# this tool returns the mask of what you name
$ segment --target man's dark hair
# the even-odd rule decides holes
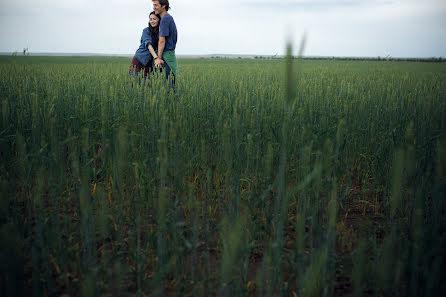
[[[169,4],[169,0],[159,0],[159,2],[161,6],[165,6],[166,11],[168,11],[170,8]]]

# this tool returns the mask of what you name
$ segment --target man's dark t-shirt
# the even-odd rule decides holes
[[[160,37],[165,37],[166,40],[165,47],[164,51],[168,51],[175,50],[177,41],[177,30],[173,17],[169,14],[167,14],[161,19],[160,24]]]

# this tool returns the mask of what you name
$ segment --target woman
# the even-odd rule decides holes
[[[153,70],[153,61],[158,57],[156,51],[158,46],[159,34],[159,30],[160,16],[153,11],[149,16],[149,23],[148,27],[143,29],[140,45],[135,54],[131,62],[129,73],[130,74],[135,76],[144,69],[144,77],[150,74]]]

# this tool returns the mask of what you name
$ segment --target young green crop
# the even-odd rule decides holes
[[[2,115],[0,133],[0,176],[1,194],[0,227],[2,269],[1,296],[19,295],[122,296],[128,294],[153,296],[339,296],[343,294],[397,296],[434,296],[441,288],[441,264],[444,259],[444,216],[446,117],[446,64],[440,63],[288,60],[298,65],[297,72],[286,70],[286,61],[281,59],[268,60],[180,59],[180,72],[175,93],[159,73],[147,80],[128,76],[129,59],[123,58],[68,58],[0,57],[0,106]]]

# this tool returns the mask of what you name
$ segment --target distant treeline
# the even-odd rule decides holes
[[[446,62],[446,58],[441,57],[419,58],[408,58],[386,57],[339,57],[331,56],[333,57],[323,56],[319,57],[315,56],[315,57],[308,56],[306,57],[301,57],[302,59],[307,60],[333,60],[356,61],[396,61],[419,62]],[[210,59],[260,59],[264,60],[277,59],[285,58],[282,56],[211,56]],[[295,59],[300,58],[296,56]]]
[[[399,61],[420,62],[445,62],[446,60],[445,58],[441,57],[419,58],[407,58],[385,57],[381,57],[377,56],[379,57],[303,57],[303,59],[310,60],[342,60],[363,61]]]

